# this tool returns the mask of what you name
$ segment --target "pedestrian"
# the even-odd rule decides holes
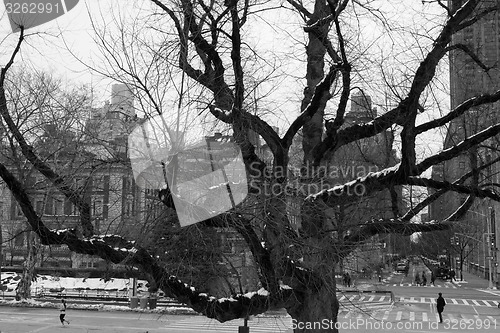
[[[427,280],[426,276],[424,274],[422,277],[422,285],[425,286],[426,286]]]
[[[450,272],[450,280],[452,281],[456,281],[455,275],[456,275],[455,271],[452,269]]]
[[[434,272],[431,272],[431,284],[435,286],[435,280],[436,278]]]
[[[351,285],[351,277],[349,273],[347,271],[346,275],[347,287],[350,287]]]
[[[69,325],[71,323],[65,319],[66,311],[67,306],[66,303],[65,299],[61,299],[60,312],[60,320],[63,327],[65,322]]]
[[[418,273],[415,275],[415,283],[418,287],[420,284],[420,277]]]
[[[346,286],[347,286],[347,272],[344,272],[342,276],[343,280],[343,285]]]
[[[440,323],[443,323],[442,314],[443,310],[444,312],[444,308],[446,304],[446,303],[443,297],[442,298],[442,293],[438,293],[438,297],[439,296],[436,301],[437,311],[439,315]]]

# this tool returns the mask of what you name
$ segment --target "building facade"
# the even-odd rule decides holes
[[[473,24],[464,28],[453,37],[451,45],[463,45],[471,52],[477,55],[479,62],[462,49],[457,48],[450,52],[450,95],[451,109],[455,108],[468,99],[479,94],[495,92],[500,89],[500,68],[498,64],[500,60],[500,20],[498,9]],[[466,217],[456,223],[457,227],[449,232],[441,232],[442,244],[440,251],[447,252],[452,259],[450,265],[455,266],[458,258],[449,238],[455,235],[465,243],[467,239],[465,268],[489,279],[491,273],[493,284],[498,284],[500,271],[499,267],[500,223],[495,223],[500,217],[500,204],[491,200],[475,200]],[[498,182],[499,164],[494,162],[498,155],[499,137],[494,137],[451,160],[433,167],[432,174],[433,179],[454,182],[464,175],[474,170],[479,170],[477,177],[469,177],[463,184],[478,185],[487,188]],[[476,107],[451,122],[444,141],[444,149],[450,148],[465,139],[500,121],[500,102],[488,105]],[[466,195],[450,192],[442,196],[429,207],[429,219],[443,220],[456,210],[467,199]],[[480,2],[476,13],[493,6],[500,6],[500,0],[485,0]],[[449,0],[448,4],[454,12],[466,1],[462,0]]]

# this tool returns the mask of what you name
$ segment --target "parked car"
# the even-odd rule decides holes
[[[409,266],[408,264],[404,262],[401,262],[397,264],[396,268],[396,272],[407,272],[409,270]]]
[[[448,267],[444,267],[438,267],[435,272],[436,278],[439,278],[445,280],[450,279],[450,270]]]

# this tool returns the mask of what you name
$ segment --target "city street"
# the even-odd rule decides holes
[[[373,286],[378,292],[339,292],[338,296],[341,304],[338,326],[341,332],[433,332],[497,332],[500,328],[500,310],[497,306],[500,299],[500,291],[486,289],[487,281],[467,274],[468,282],[461,285],[437,279],[435,285],[417,286],[412,283],[416,273],[421,274],[424,270],[429,278],[430,273],[421,262],[417,265],[411,265],[408,274],[391,272],[382,282],[375,282]],[[154,332],[170,333],[193,332],[238,332],[238,326],[243,325],[243,320],[237,320],[222,324],[217,321],[194,315],[165,315],[137,312],[68,310],[67,319],[72,323],[64,328],[59,322],[59,309],[41,308],[4,307],[0,307],[0,333],[105,332],[135,333]],[[254,317],[248,323],[251,332],[267,333],[284,332],[289,333],[294,325],[291,318],[283,311],[274,315]],[[443,316],[445,323],[439,324],[435,304],[438,292],[442,292],[447,303]],[[325,328],[332,323],[325,321],[317,324]],[[393,303],[390,293],[384,293],[380,290],[393,291]]]

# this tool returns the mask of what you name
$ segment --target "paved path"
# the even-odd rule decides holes
[[[63,327],[58,322],[58,314],[56,310],[50,309],[22,309],[6,307],[0,309],[0,332],[5,333],[56,333],[60,332],[69,333],[84,332],[107,333],[180,333],[210,332],[231,333],[238,332],[238,326],[243,325],[242,321],[233,321],[222,324],[201,316],[180,316],[114,312],[79,311],[74,310],[68,311],[68,318],[72,323],[68,326]],[[344,328],[340,332],[361,332],[378,331],[377,328],[384,327],[380,331],[410,332],[497,332],[500,328],[500,312],[496,311],[480,313],[473,311],[471,306],[467,311],[457,311],[452,305],[444,315],[445,323],[437,326],[438,317],[433,306],[425,307],[406,306],[395,307],[386,305],[385,307],[368,309],[352,308],[342,308],[339,313],[339,325]],[[249,321],[250,333],[290,333],[293,323],[289,316],[279,316],[275,317],[256,317]]]

